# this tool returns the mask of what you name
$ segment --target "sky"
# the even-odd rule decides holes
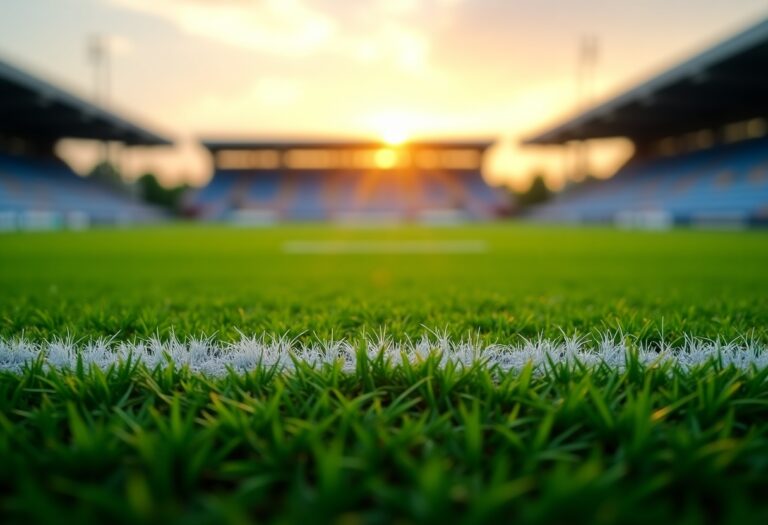
[[[534,173],[545,172],[552,186],[561,185],[564,160],[557,148],[520,148],[520,139],[575,112],[580,104],[576,89],[580,40],[594,34],[599,46],[590,100],[598,101],[648,77],[768,15],[767,0],[139,0],[0,0],[0,56],[87,97],[94,96],[94,72],[87,50],[93,35],[102,35],[110,44],[110,108],[177,139],[177,148],[152,151],[140,149],[122,156],[124,169],[134,176],[146,170],[157,171],[168,184],[183,180],[203,183],[210,175],[210,160],[194,139],[203,136],[317,136],[415,138],[497,138],[485,172],[487,180],[523,188]],[[595,149],[594,169],[606,174],[632,150],[622,141]],[[81,169],[95,160],[96,148],[68,142],[59,150]]]

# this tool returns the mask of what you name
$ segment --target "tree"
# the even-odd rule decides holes
[[[126,192],[127,188],[118,169],[111,163],[102,161],[96,164],[88,174],[88,178],[106,187],[122,192]]]
[[[552,196],[552,192],[547,186],[543,176],[539,174],[535,176],[530,187],[526,191],[517,193],[516,196],[516,202],[520,208],[527,208],[534,205],[540,204],[549,200]]]
[[[178,211],[182,195],[187,188],[185,185],[167,188],[159,183],[156,176],[151,173],[146,173],[138,179],[136,183],[140,197],[147,203],[162,207],[174,212]]]

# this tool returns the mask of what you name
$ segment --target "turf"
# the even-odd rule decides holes
[[[443,229],[351,229],[320,227],[288,227],[258,230],[180,228],[0,236],[0,337],[24,335],[37,340],[69,333],[75,337],[114,336],[125,339],[175,333],[187,336],[214,335],[221,340],[239,339],[238,329],[248,334],[264,332],[309,338],[354,338],[383,329],[394,338],[417,337],[429,330],[444,330],[454,337],[464,337],[471,332],[502,343],[518,337],[553,337],[617,329],[648,340],[664,335],[672,340],[686,333],[702,337],[735,338],[754,331],[764,341],[768,324],[768,237],[763,233],[679,231],[659,233],[543,228],[502,225]],[[283,253],[284,242],[299,240],[356,240],[376,241],[397,239],[478,240],[487,243],[488,253],[450,254],[369,254],[307,255]]]
[[[715,362],[688,368],[640,365],[629,353],[627,368],[554,363],[545,374],[528,367],[509,372],[480,364],[467,368],[439,365],[439,356],[394,364],[362,350],[367,337],[383,329],[394,341],[414,339],[437,328],[453,341],[472,335],[482,341],[516,345],[522,337],[598,336],[617,329],[641,344],[679,341],[683,334],[728,340],[748,335],[760,344],[768,343],[768,238],[764,233],[681,231],[658,233],[500,225],[442,229],[352,229],[300,226],[255,230],[179,227],[160,229],[2,235],[0,246],[0,338],[43,341],[69,335],[78,340],[112,336],[117,341],[208,335],[221,343],[263,333],[310,341],[345,338],[358,352],[352,374],[338,362],[314,368],[298,360],[290,372],[266,367],[214,377],[162,364],[151,369],[130,360],[106,370],[95,367],[47,368],[41,361],[20,373],[0,372],[0,519],[9,523],[76,521],[98,523],[177,522],[502,523],[759,523],[768,520],[764,489],[768,476],[768,369],[727,367]],[[488,245],[485,253],[447,254],[284,254],[284,242],[299,240],[476,240]]]
[[[768,473],[768,371],[750,372],[706,367],[685,373],[666,368],[630,367],[624,374],[609,368],[586,371],[562,365],[546,376],[533,376],[529,367],[518,374],[496,374],[482,367],[466,370],[437,367],[433,358],[414,366],[387,367],[376,360],[358,364],[357,374],[344,374],[337,365],[316,370],[300,364],[292,374],[281,375],[265,369],[213,379],[172,368],[150,371],[125,365],[103,373],[96,369],[65,374],[33,368],[23,375],[0,374],[0,505],[5,523],[56,522],[109,523],[165,522],[402,523],[764,523],[768,517],[764,488]]]

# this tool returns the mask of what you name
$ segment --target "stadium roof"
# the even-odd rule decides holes
[[[55,140],[63,137],[120,141],[129,145],[170,145],[171,141],[46,81],[30,74],[0,59],[0,133],[15,135],[46,140]]]
[[[523,141],[524,144],[561,144],[568,141],[623,136],[641,142],[703,129],[718,127],[728,123],[768,115],[768,19],[733,36],[666,71],[591,109]]]
[[[221,150],[284,149],[358,149],[386,147],[387,145],[384,141],[369,139],[300,139],[201,139],[203,146],[213,152]],[[406,141],[403,146],[476,149],[484,150],[493,145],[495,141],[490,139],[476,140],[464,140],[448,139],[446,140],[418,140]]]

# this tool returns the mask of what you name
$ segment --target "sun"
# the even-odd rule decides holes
[[[413,131],[419,128],[417,119],[417,115],[413,112],[402,108],[398,109],[390,108],[381,108],[366,117],[367,127],[377,135],[383,144],[389,147],[397,147],[402,145],[410,139]]]
[[[376,151],[374,159],[376,165],[379,169],[388,170],[394,168],[398,164],[399,158],[398,152],[391,148],[383,148],[377,151]]]
[[[403,128],[392,127],[381,132],[381,136],[382,140],[388,145],[393,146],[397,146],[401,145],[409,139],[408,134]]]

